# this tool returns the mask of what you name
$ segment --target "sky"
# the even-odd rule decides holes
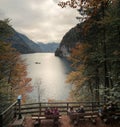
[[[65,34],[67,32],[79,22],[75,19],[78,15],[78,13],[76,9],[73,9],[69,7],[65,8],[61,8],[58,4],[59,0],[0,0],[0,20],[7,18],[11,19],[11,21],[10,23],[15,30],[21,33],[26,35],[27,37],[35,42],[45,42],[43,43],[52,42],[60,42]]]

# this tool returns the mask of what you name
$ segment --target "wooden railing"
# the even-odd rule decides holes
[[[103,105],[103,103],[99,102],[46,102],[36,103],[26,104],[22,104],[20,108],[22,109],[20,110],[19,110],[19,106],[18,106],[17,102],[14,102],[11,106],[0,114],[0,127],[7,127],[8,123],[14,119],[15,117],[19,115],[19,113],[21,113],[21,115],[27,115],[27,114],[31,115],[35,114],[42,115],[47,107],[57,107],[61,115],[66,114],[67,114],[68,109],[72,106],[75,110],[76,109],[80,106],[83,105],[85,110],[85,111],[89,111],[98,112],[98,111]],[[119,106],[120,108],[120,104],[119,102]],[[18,111],[22,111],[20,112]]]
[[[11,120],[12,121],[16,116],[17,110],[17,101],[15,102],[4,111],[0,114],[0,127],[7,127],[7,126]]]
[[[49,102],[51,103],[45,102],[40,102],[42,103],[37,103],[27,104],[21,105],[21,114],[32,114],[30,115],[35,114],[43,114],[45,110],[45,108],[50,107],[57,107],[60,113],[63,114],[67,114],[68,109],[71,105],[74,109],[76,109],[80,106],[83,105],[86,111],[98,111],[98,110],[103,104],[104,103],[94,102]]]

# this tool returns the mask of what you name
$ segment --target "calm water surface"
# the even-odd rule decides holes
[[[29,96],[29,101],[31,100],[34,102],[39,100],[39,94],[40,96],[40,100],[45,101],[49,100],[47,99],[60,100],[66,100],[68,97],[70,91],[71,85],[66,83],[66,77],[67,75],[70,71],[70,66],[68,62],[63,59],[54,56],[54,53],[36,53],[32,54],[28,54],[21,56],[26,59],[26,62],[28,66],[28,76],[32,78],[32,82],[33,88],[32,94],[31,92]],[[38,64],[35,63],[38,62]]]

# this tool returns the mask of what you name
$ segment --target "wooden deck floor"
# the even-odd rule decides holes
[[[120,127],[120,120],[119,122],[114,124],[115,125],[105,124],[104,124],[98,117],[96,125],[93,124],[89,121],[82,121],[77,125],[75,125],[71,124],[71,123],[68,116],[62,116],[62,117],[59,121],[59,127],[76,127],[74,126],[79,127]],[[41,126],[39,127],[55,127],[53,124],[52,120],[44,120],[42,121],[41,122]],[[34,121],[30,118],[32,117],[26,117],[25,122],[25,126],[23,127],[34,127],[34,123],[33,125]]]

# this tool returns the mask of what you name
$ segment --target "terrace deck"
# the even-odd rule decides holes
[[[97,123],[95,125],[90,121],[80,121],[78,125],[76,126],[79,127],[120,127],[120,121],[116,123],[110,124],[106,124],[102,122],[98,117],[97,119]],[[61,119],[59,121],[59,127],[74,127],[77,125],[72,124],[68,116],[67,115],[63,115]],[[41,122],[41,126],[39,127],[54,127],[52,120],[45,120]],[[33,124],[34,122],[31,117],[26,117],[25,122],[25,123],[24,127],[33,127]]]

